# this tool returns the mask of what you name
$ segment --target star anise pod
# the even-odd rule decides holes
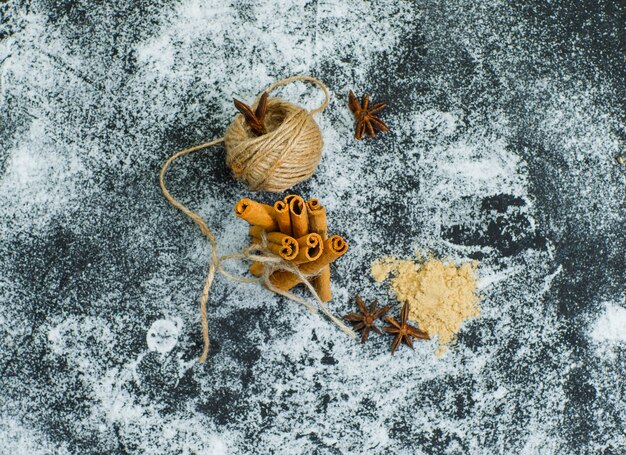
[[[399,324],[393,317],[389,316],[385,317],[386,321],[392,325],[383,327],[384,331],[389,334],[396,335],[391,346],[391,353],[393,354],[400,344],[403,342],[413,349],[412,337],[415,338],[425,340],[431,339],[427,333],[407,324],[407,320],[409,311],[409,307],[408,303],[404,303],[401,312],[401,321]]]
[[[362,140],[364,133],[367,133],[371,138],[375,137],[377,131],[384,132],[389,131],[388,126],[374,114],[376,114],[386,107],[387,104],[383,102],[369,106],[369,95],[364,95],[361,104],[357,99],[356,95],[350,89],[348,102],[350,110],[351,110],[356,120],[355,137],[358,140]]]
[[[253,111],[251,107],[236,99],[233,99],[235,107],[243,115],[246,122],[252,131],[258,136],[263,135],[267,133],[264,123],[267,110],[267,103],[268,93],[264,92],[259,100],[255,111]]]
[[[373,301],[368,309],[365,303],[359,295],[355,295],[355,299],[359,309],[359,313],[351,313],[344,316],[344,319],[351,322],[356,322],[354,329],[357,331],[361,330],[361,343],[367,341],[370,331],[373,330],[377,333],[382,335],[382,333],[374,323],[377,320],[383,317],[388,312],[391,307],[390,304],[381,308],[377,308],[377,301]]]

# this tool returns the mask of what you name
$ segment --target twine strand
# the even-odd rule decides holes
[[[215,271],[216,267],[220,267],[217,252],[217,243],[215,237],[207,225],[201,217],[172,196],[165,184],[165,175],[170,166],[177,158],[212,146],[221,143],[224,139],[220,138],[215,140],[188,148],[175,153],[166,161],[161,170],[159,179],[160,187],[164,196],[172,205],[178,209],[188,217],[193,220],[203,234],[209,239],[211,246],[211,260],[207,277],[205,280],[200,300],[202,330],[204,343],[202,353],[199,359],[201,363],[207,360],[210,342],[207,318],[207,305],[209,292],[215,276]]]
[[[271,252],[267,246],[268,242],[266,234],[263,230],[261,234],[261,243],[256,243],[245,249],[240,253],[227,256],[223,256],[219,258],[219,263],[229,260],[235,260],[240,259],[261,262],[265,264],[263,273],[261,277],[253,279],[240,277],[236,277],[219,268],[225,276],[235,282],[262,282],[268,289],[293,301],[302,304],[313,314],[317,313],[317,309],[303,298],[291,292],[282,290],[274,286],[270,279],[271,275],[277,270],[292,272],[304,284],[311,295],[325,314],[345,333],[354,338],[356,334],[340,320],[336,318],[321,299],[313,286],[310,282],[310,278],[315,277],[317,274],[305,274],[296,266]],[[261,254],[252,254],[256,252]]]
[[[164,163],[159,176],[159,183],[162,192],[167,201],[192,220],[209,240],[211,247],[211,257],[208,274],[204,282],[200,301],[201,319],[203,339],[203,350],[198,360],[202,364],[208,357],[210,342],[207,315],[207,304],[211,287],[217,270],[230,281],[244,283],[262,283],[270,290],[304,306],[314,314],[318,310],[305,299],[291,292],[278,289],[271,282],[270,277],[276,270],[284,270],[293,273],[302,281],[313,298],[324,313],[330,319],[345,333],[354,338],[356,334],[341,321],[333,315],[309,281],[310,275],[303,274],[296,266],[274,254],[267,247],[267,236],[262,232],[262,244],[255,244],[236,254],[218,257],[216,238],[202,217],[187,207],[171,195],[165,183],[165,176],[171,165],[178,158],[207,148],[225,141],[223,137],[176,152]],[[229,260],[248,260],[261,262],[265,265],[263,275],[259,278],[250,278],[234,276],[222,268],[222,263]],[[325,101],[319,106],[308,113],[313,115],[322,111],[327,107],[329,100],[329,92],[325,85],[317,79],[307,76],[294,76],[274,83],[266,89],[268,93],[278,87],[294,81],[309,81],[319,86],[325,94]],[[284,151],[278,160],[273,163],[270,170],[274,171],[286,153]],[[289,146],[298,138],[294,133],[288,142]],[[303,127],[299,124],[294,124],[289,131]]]
[[[324,83],[317,79],[313,77],[309,76],[293,76],[281,80],[276,82],[272,84],[263,91],[268,93],[268,94],[277,88],[284,85],[297,81],[307,81],[312,83],[318,86],[324,92],[325,98],[321,105],[316,108],[309,111],[310,115],[314,115],[323,111],[328,105],[330,99],[330,95],[328,89]],[[260,97],[259,95],[257,102]]]

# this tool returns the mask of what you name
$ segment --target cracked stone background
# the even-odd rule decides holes
[[[624,11],[615,1],[310,1],[224,2],[195,0],[112,2],[38,0],[1,3],[0,9],[0,454],[219,454],[223,453],[402,454],[623,454],[626,450],[624,255],[624,169],[613,158],[624,152]],[[388,355],[389,339],[375,336],[363,347],[338,331],[327,319],[255,286],[231,283],[218,276],[209,301],[209,323],[213,344],[207,364],[194,362],[201,350],[198,300],[210,255],[209,245],[193,224],[164,200],[157,185],[160,166],[174,151],[221,136],[234,115],[233,96],[249,102],[268,84],[294,74],[312,74],[329,85],[331,105],[318,118],[326,144],[316,176],[292,189],[305,197],[319,197],[328,208],[330,231],[348,239],[351,250],[333,267],[334,314],[351,312],[354,293],[392,303],[386,285],[374,283],[369,274],[370,261],[386,254],[409,258],[418,250],[456,261],[478,260],[482,315],[464,325],[456,345],[438,359],[434,341]],[[177,161],[167,177],[171,192],[207,219],[217,236],[221,255],[236,252],[246,243],[247,226],[231,214],[234,203],[243,196],[271,203],[277,195],[252,193],[230,177],[220,146]],[[382,115],[392,131],[374,140],[354,141],[346,99],[349,88],[390,104]],[[307,84],[292,84],[276,94],[311,108],[321,101],[321,94]],[[228,270],[244,275],[246,264],[232,263]]]

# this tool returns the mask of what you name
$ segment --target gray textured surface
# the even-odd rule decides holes
[[[408,2],[133,2],[114,4],[71,1],[10,2],[1,6],[0,52],[0,452],[9,454],[78,453],[625,453],[625,380],[623,170],[612,159],[624,149],[622,12],[612,2],[483,2],[456,0]],[[271,81],[294,74],[313,74],[329,84],[332,104],[319,118],[327,146],[315,177],[293,189],[307,197],[317,196],[328,206],[331,232],[346,236],[352,248],[333,271],[334,311],[341,315],[351,310],[353,293],[388,301],[387,290],[369,277],[369,262],[382,255],[411,256],[416,248],[459,261],[479,259],[483,314],[463,327],[457,346],[438,359],[432,342],[388,356],[389,339],[377,337],[364,346],[351,342],[326,320],[263,290],[218,279],[212,291],[209,322],[215,346],[207,364],[193,363],[201,348],[197,301],[211,251],[197,229],[163,200],[156,181],[159,168],[172,151],[222,135],[233,115],[232,96],[249,101]],[[229,176],[220,148],[177,162],[168,179],[174,194],[204,215],[217,234],[222,254],[238,251],[246,239],[246,226],[231,214],[232,204],[250,194]],[[393,130],[375,141],[355,142],[345,96],[350,88],[390,103],[383,116]],[[311,108],[322,98],[312,89],[295,84],[279,94]],[[147,345],[154,322],[171,341],[166,355]],[[269,203],[272,195],[251,195]]]

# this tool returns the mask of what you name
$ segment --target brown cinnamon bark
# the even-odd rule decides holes
[[[309,231],[321,235],[322,239],[326,239],[327,233],[327,227],[326,210],[324,206],[322,206],[318,199],[309,199],[307,203],[309,218]],[[328,302],[332,300],[331,286],[330,277],[331,279],[330,268],[331,267],[327,266],[320,270],[320,274],[313,279],[313,284],[321,300],[325,302]]]
[[[312,199],[307,202],[308,215],[309,219],[309,232],[314,232],[321,235],[324,238],[326,238],[327,232],[327,226],[326,211],[325,207],[321,205],[317,199]]]
[[[267,245],[268,250],[286,260],[294,260],[299,252],[299,245],[296,239],[280,232],[266,232],[265,234],[268,240]],[[258,244],[262,244],[261,238],[262,234],[265,230],[259,226],[250,226],[249,233],[252,238],[252,242]]]
[[[270,242],[267,245],[268,250],[286,260],[290,261],[296,258],[299,251],[299,247],[297,243],[285,245],[280,244],[276,243]]]
[[[240,200],[235,207],[236,215],[251,223],[249,233],[254,243],[261,243],[261,237],[265,235],[268,250],[284,259],[297,264],[300,271],[306,275],[314,275],[312,282],[321,300],[326,302],[331,300],[329,264],[345,253],[348,247],[344,239],[338,236],[327,237],[326,208],[315,198],[306,202],[299,196],[291,194],[276,202],[273,207],[247,199]],[[289,290],[301,281],[294,273],[279,270],[273,273],[270,279],[273,284],[282,290]],[[253,275],[262,276],[265,265],[260,262],[253,262],[250,266],[250,271]]]
[[[329,302],[332,300],[331,283],[331,275],[329,266],[325,266],[325,267],[321,269],[320,273],[314,278],[313,283],[314,287],[320,298],[324,302]]]
[[[292,237],[281,232],[266,232],[266,236],[268,240],[268,242],[280,244],[285,246],[289,245],[293,245],[298,242]],[[250,226],[249,231],[249,235],[251,236],[254,243],[261,243],[262,232],[265,230],[259,226]]]
[[[249,223],[258,226],[269,232],[278,230],[278,225],[275,218],[275,212],[273,207],[244,198],[239,201],[235,206],[235,214]]]
[[[290,216],[289,205],[283,201],[276,201],[273,207],[276,215],[276,219],[280,232],[287,235],[292,235],[292,230]]]
[[[298,197],[297,195],[291,194],[289,195],[288,195],[283,198],[283,202],[288,206],[293,198]]]
[[[289,202],[289,207],[292,233],[294,238],[299,238],[309,233],[308,228],[308,217],[306,205],[303,199],[298,196],[293,196]]]
[[[321,255],[317,260],[307,263],[302,264],[298,267],[302,273],[306,275],[311,275],[319,273],[323,268],[347,252],[348,246],[344,239],[336,235],[329,238],[324,241],[324,248]],[[282,290],[289,290],[301,281],[294,273],[283,271],[277,271],[271,275],[270,280],[273,285]]]
[[[315,261],[320,257],[323,251],[323,241],[320,235],[315,233],[310,233],[297,239],[297,242],[299,246],[299,254],[292,260],[296,264],[300,264]]]
[[[262,275],[263,273],[264,268],[264,264],[260,262],[254,262],[250,265],[249,269],[250,273],[258,277]]]

